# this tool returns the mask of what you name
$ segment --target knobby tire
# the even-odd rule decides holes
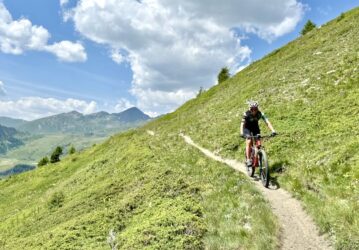
[[[252,177],[254,176],[255,168],[256,167],[250,166],[249,167],[245,161],[245,164],[248,176]],[[244,154],[245,158],[243,159],[246,159],[246,152],[244,149]],[[252,163],[254,162],[252,158]],[[251,150],[253,150],[252,148]]]
[[[256,168],[252,166],[248,166],[246,165],[248,175],[251,177],[255,176],[254,175],[255,169]]]
[[[265,151],[263,150],[262,149],[259,153],[259,157],[260,171],[260,178],[263,185],[263,187],[264,185],[267,189],[269,185],[270,176],[269,172],[268,159]]]

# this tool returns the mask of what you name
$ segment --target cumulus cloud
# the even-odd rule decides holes
[[[130,62],[129,58],[125,55],[124,56],[124,52],[122,52],[118,49],[112,49],[110,53],[110,56],[113,61],[118,64],[126,63]]]
[[[180,89],[175,91],[147,90],[139,88],[132,89],[132,93],[138,98],[137,105],[139,107],[146,113],[153,117],[163,113],[164,112],[169,112],[174,111],[174,109],[182,104],[188,100],[194,97],[198,90],[195,91],[189,90],[188,91]]]
[[[75,110],[85,114],[89,114],[97,111],[97,103],[93,101],[87,102],[83,100],[71,99],[61,100],[52,98],[30,97],[26,97],[15,101],[0,101],[0,116],[6,116],[30,120],[65,112],[69,112]]]
[[[222,2],[214,0],[201,1],[179,0],[158,0],[164,4],[168,4],[172,5],[172,8],[179,6],[184,9],[200,18],[209,19],[214,19],[217,24],[230,28],[243,28],[245,31],[255,33],[264,39],[271,40],[283,35],[293,30],[303,16],[306,6],[296,0],[274,0],[270,1],[262,0],[227,0]]]
[[[117,63],[124,63],[124,58],[119,51],[126,51],[126,59],[129,63],[133,72],[132,93],[137,98],[139,107],[145,111],[157,112],[161,113],[169,111],[195,95],[200,87],[208,88],[216,82],[216,77],[221,67],[228,66],[235,73],[250,61],[251,50],[241,44],[240,37],[233,31],[238,30],[254,33],[266,40],[271,40],[293,30],[302,17],[304,9],[303,5],[295,0],[275,0],[271,1],[257,0],[198,1],[184,0],[144,0],[140,1],[128,0],[79,0],[75,8],[65,11],[66,19],[72,19],[78,32],[93,41],[111,47],[111,58]]]
[[[60,5],[62,6],[66,5],[69,1],[70,0],[60,0]]]
[[[5,96],[6,94],[6,92],[4,84],[0,79],[0,96]]]
[[[52,45],[48,45],[48,41],[51,35],[45,28],[41,26],[33,25],[30,20],[23,18],[17,20],[13,20],[11,15],[2,2],[0,0],[0,50],[4,53],[18,55],[23,53],[28,50],[47,51],[57,56],[60,60],[68,62],[81,62],[86,60],[86,55],[84,47],[79,43],[74,43],[67,41],[63,41]]]
[[[83,62],[87,60],[87,55],[83,46],[79,42],[75,43],[68,41],[61,41],[61,42],[50,45],[45,47],[45,50],[56,55],[59,59],[59,60],[67,62]]]

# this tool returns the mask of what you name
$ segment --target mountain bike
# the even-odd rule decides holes
[[[252,162],[251,166],[246,165],[248,175],[253,178],[255,171],[256,168],[259,168],[259,175],[263,186],[267,187],[269,186],[270,174],[268,163],[268,158],[260,139],[262,139],[274,137],[274,135],[263,136],[259,135],[254,135],[256,136],[249,136],[245,137],[248,138],[252,140],[252,144],[250,153]]]

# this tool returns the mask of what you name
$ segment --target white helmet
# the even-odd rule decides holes
[[[259,103],[255,101],[250,101],[249,103],[248,101],[249,109],[253,109],[254,108],[258,109]]]

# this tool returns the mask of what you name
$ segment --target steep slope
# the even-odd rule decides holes
[[[273,212],[278,219],[281,229],[281,249],[306,249],[329,250],[333,249],[328,241],[321,235],[319,235],[318,229],[313,221],[304,211],[299,201],[291,197],[289,193],[282,189],[279,189],[275,182],[267,188],[264,187],[260,181],[255,182],[257,187],[262,193],[271,205]],[[244,163],[231,159],[226,159],[219,156],[195,143],[191,138],[183,134],[181,135],[188,144],[198,149],[208,157],[217,161],[224,163],[228,166],[247,175],[247,171]],[[256,174],[253,180],[258,178]]]
[[[357,132],[358,116],[358,55],[359,9],[355,9],[317,30],[313,31],[251,65],[229,80],[211,89],[174,112],[133,131],[114,136],[104,144],[67,158],[61,163],[48,166],[0,182],[0,246],[6,249],[15,249],[19,247],[54,249],[108,249],[106,241],[111,229],[121,249],[204,249],[278,249],[279,226],[268,205],[249,180],[241,174],[203,156],[196,150],[186,145],[178,135],[182,130],[202,145],[222,155],[241,160],[243,156],[243,144],[239,137],[239,124],[248,99],[258,99],[281,136],[266,143],[272,170],[280,172],[272,179],[299,199],[323,231],[330,234],[333,242],[338,249],[358,249],[358,197],[359,161],[357,151],[359,140]]]
[[[107,240],[110,230],[114,231],[119,247],[123,249],[202,249],[207,246],[216,249],[223,246],[230,250],[243,246],[244,248],[273,249],[278,245],[277,239],[278,227],[268,205],[247,179],[235,172],[207,159],[180,140],[177,134],[169,133],[165,126],[157,125],[161,131],[152,136],[143,129],[132,131],[113,137],[105,143],[78,154],[69,157],[59,164],[54,164],[4,180],[0,182],[0,246],[5,249],[16,249],[20,246],[25,246],[30,249],[107,249]]]
[[[203,146],[230,158],[243,159],[243,144],[239,136],[239,126],[242,114],[246,108],[246,101],[252,99],[259,101],[263,110],[270,119],[281,136],[267,142],[266,146],[270,159],[272,170],[279,173],[274,176],[275,180],[303,202],[306,209],[318,224],[322,232],[329,233],[338,249],[359,249],[359,184],[359,155],[357,151],[359,144],[358,126],[359,104],[359,46],[357,40],[359,36],[359,9],[357,8],[349,12],[279,49],[259,61],[254,63],[228,81],[211,89],[198,98],[187,103],[175,113],[168,116],[165,120],[175,120],[180,128]],[[263,128],[263,133],[269,131]]]

